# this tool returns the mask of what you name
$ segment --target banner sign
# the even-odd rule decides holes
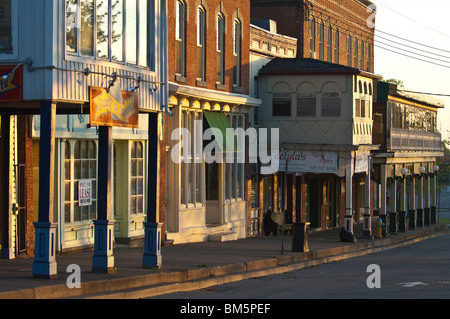
[[[79,206],[90,206],[92,203],[92,180],[88,179],[78,180],[78,200]]]
[[[279,152],[279,172],[306,173],[329,173],[336,174],[338,167],[338,157],[336,152],[308,151],[294,151],[287,150]]]
[[[139,119],[138,94],[134,92],[130,92],[122,91],[119,85],[115,84],[108,92],[105,88],[99,87],[90,87],[90,124],[93,125],[139,128]]]
[[[21,102],[23,98],[23,67],[21,66],[18,67],[15,65],[11,66],[0,66],[0,103],[9,102]]]

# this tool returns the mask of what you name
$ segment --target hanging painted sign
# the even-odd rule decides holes
[[[88,179],[78,180],[78,202],[79,206],[90,206],[92,203],[92,180]]]
[[[108,90],[101,87],[90,87],[90,124],[93,125],[139,128],[139,121],[138,94],[134,92],[130,92],[122,91],[117,83]]]
[[[21,102],[23,97],[23,70],[22,66],[14,66],[0,66],[0,103],[7,102]]]
[[[336,152],[308,151],[299,151],[285,150],[279,153],[279,172],[306,173],[331,173],[335,174],[337,172],[338,164],[338,157]]]

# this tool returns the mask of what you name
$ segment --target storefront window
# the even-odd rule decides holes
[[[97,146],[95,141],[81,140],[77,141],[65,141],[64,164],[64,194],[65,212],[65,223],[85,221],[95,219],[97,215],[97,202],[96,198],[97,184]],[[92,185],[91,190],[91,205],[82,206],[79,202],[78,184],[80,180],[90,180]]]
[[[132,142],[131,146],[130,165],[131,163],[130,188],[131,195],[130,200],[130,214],[144,214],[144,159],[143,142]]]

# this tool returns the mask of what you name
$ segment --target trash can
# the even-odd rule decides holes
[[[308,229],[309,223],[293,223],[292,234],[292,251],[295,252],[307,252],[309,251],[308,242]]]

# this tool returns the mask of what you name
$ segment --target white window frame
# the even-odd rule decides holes
[[[61,158],[65,161],[61,166],[62,168],[61,178],[64,190],[61,197],[62,203],[64,222],[66,224],[82,224],[89,223],[94,219],[83,219],[75,221],[75,207],[78,203],[78,199],[75,198],[76,191],[76,182],[80,179],[76,179],[75,174],[75,161],[80,159],[75,159],[75,145],[79,142],[91,142],[95,144],[95,150],[96,154],[95,159],[96,163],[95,174],[95,178],[88,178],[93,180],[92,187],[93,198],[92,199],[92,205],[95,205],[96,214],[98,214],[98,210],[97,203],[98,201],[96,188],[98,179],[98,140],[80,139],[67,139],[62,141],[64,148],[64,153]],[[69,161],[70,178],[66,180],[66,161]],[[69,159],[66,159],[67,150],[66,147],[68,141],[70,148],[70,155]],[[69,220],[66,219],[66,204],[70,204],[69,213]],[[68,197],[65,188],[66,181],[70,183],[69,189],[70,193]],[[89,161],[94,159],[87,158]]]
[[[205,206],[205,199],[204,195],[205,191],[204,174],[204,164],[202,148],[203,145],[197,145],[203,141],[195,140],[197,136],[196,133],[203,134],[203,125],[197,128],[201,132],[194,132],[195,125],[195,121],[203,122],[203,113],[200,111],[186,109],[182,109],[180,116],[180,128],[187,128],[189,131],[191,140],[183,145],[183,151],[180,155],[181,160],[179,165],[180,177],[180,204],[186,208],[199,207]],[[190,199],[188,195],[188,189],[190,192]],[[189,148],[187,151],[185,147]]]

